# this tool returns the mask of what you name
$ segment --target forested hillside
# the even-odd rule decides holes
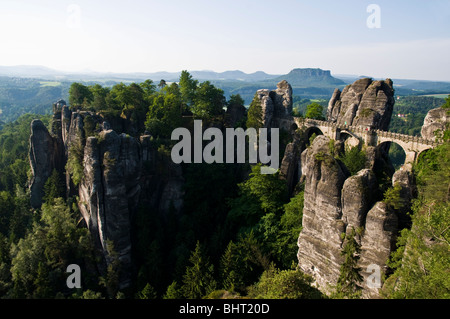
[[[57,100],[68,96],[68,90],[71,83],[22,78],[0,77],[0,128],[3,123],[16,120],[19,116],[27,113],[40,114],[51,114],[51,104]]]
[[[253,298],[330,298],[311,286],[312,278],[297,269],[297,240],[302,227],[304,184],[300,183],[291,195],[279,173],[271,175],[261,174],[259,165],[239,164],[187,164],[182,166],[184,180],[184,210],[179,216],[172,205],[165,215],[141,201],[131,223],[134,284],[123,291],[119,287],[120,261],[113,244],[108,245],[110,262],[105,272],[101,274],[96,267],[99,258],[88,232],[80,217],[79,197],[66,191],[66,176],[54,171],[45,183],[44,203],[40,209],[31,209],[27,182],[30,178],[29,149],[30,127],[32,119],[40,118],[49,129],[53,124],[50,117],[27,114],[2,127],[0,134],[0,298],[139,298],[144,299],[248,297]],[[232,110],[242,108],[244,103],[240,95],[233,95],[227,99],[223,91],[209,81],[199,82],[184,70],[178,82],[169,84],[148,80],[140,83],[116,84],[110,87],[93,84],[72,83],[67,90],[70,109],[102,114],[113,127],[119,127],[128,136],[150,135],[157,151],[155,157],[162,159],[155,170],[149,167],[145,172],[148,179],[168,171],[165,163],[170,162],[171,133],[174,128],[188,126],[193,118],[202,119],[205,126],[230,127],[239,124],[245,128],[255,122],[254,113],[250,112],[237,123],[230,123]],[[384,298],[449,298],[448,253],[450,236],[448,230],[449,213],[450,147],[447,139],[445,144],[426,153],[413,170],[419,187],[411,214],[413,228],[403,230],[398,240],[398,249],[390,261],[391,272]],[[397,101],[396,111],[408,113],[407,122],[392,122],[391,130],[417,134],[416,116],[420,117],[442,100],[417,98]],[[72,148],[66,169],[73,181],[83,179],[83,154]],[[83,268],[82,288],[70,290],[66,285],[66,266],[75,263]],[[102,146],[100,129],[91,116],[85,116],[84,138],[95,137]],[[63,86],[48,91],[53,103],[63,95]],[[311,101],[297,100],[303,107]],[[102,163],[105,170],[114,162]],[[343,297],[339,293],[330,297]]]

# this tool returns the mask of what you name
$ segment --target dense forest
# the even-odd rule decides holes
[[[52,124],[50,116],[25,114],[1,128],[0,136],[0,298],[135,298],[146,299],[167,298],[222,298],[239,297],[279,299],[290,298],[341,298],[344,292],[337,290],[335,295],[327,296],[312,286],[312,278],[297,269],[297,239],[302,227],[303,188],[299,184],[293,194],[288,194],[286,183],[278,174],[261,175],[259,165],[237,164],[187,164],[183,166],[185,181],[184,209],[182,217],[171,214],[164,217],[144,205],[140,206],[132,224],[136,284],[124,291],[119,290],[118,281],[121,268],[112,244],[110,254],[112,261],[103,277],[94,271],[82,277],[82,289],[69,290],[66,285],[66,267],[75,261],[85,269],[93,269],[97,258],[87,229],[79,223],[80,217],[76,197],[66,197],[64,181],[56,172],[46,181],[44,203],[39,210],[31,210],[27,185],[30,176],[29,149],[30,121],[39,117],[49,128]],[[173,143],[170,139],[171,131],[196,117],[205,123],[227,127],[235,125],[253,127],[259,122],[251,105],[245,118],[238,123],[230,123],[230,109],[243,106],[244,101],[238,94],[225,98],[224,92],[208,81],[200,82],[183,70],[178,83],[155,83],[151,80],[130,84],[118,83],[111,87],[73,83],[68,90],[70,108],[94,111],[109,119],[124,118],[132,124],[126,133],[135,136],[151,133],[161,156],[165,156]],[[448,226],[450,209],[448,187],[450,167],[450,149],[448,138],[445,144],[427,152],[413,169],[420,187],[410,215],[415,227],[403,230],[397,244],[398,248],[389,261],[392,272],[384,293],[384,298],[449,298],[448,256],[449,240]],[[395,131],[416,135],[429,109],[436,107],[436,99],[398,100],[395,112],[409,114],[406,122],[393,120],[391,127]],[[297,115],[322,116],[326,101],[306,101],[297,99]],[[95,126],[85,125],[86,136],[97,134]],[[423,239],[430,237],[440,245],[428,245]],[[404,253],[406,243],[411,243],[413,248]],[[73,179],[77,172],[75,164],[71,172]],[[443,107],[450,108],[450,96]],[[420,125],[415,119],[422,116]],[[402,283],[393,288],[396,281]]]

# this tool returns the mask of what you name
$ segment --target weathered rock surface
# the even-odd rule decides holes
[[[293,103],[292,96],[292,87],[287,81],[283,80],[277,84],[277,89],[272,91],[267,89],[262,89],[257,91],[257,95],[259,99],[261,104],[262,114],[262,118],[264,127],[282,127],[283,123],[279,121],[291,117]]]
[[[361,257],[359,265],[362,269],[361,275],[363,276],[363,280],[362,284],[363,290],[363,297],[368,298],[377,298],[379,295],[379,290],[381,286],[375,286],[373,281],[367,277],[373,275],[372,270],[379,269],[381,273],[386,273],[387,269],[386,263],[391,253],[395,248],[396,239],[398,228],[398,218],[395,212],[383,202],[377,202],[373,208],[367,213],[364,234],[361,240]]]
[[[290,143],[286,146],[283,158],[281,164],[280,169],[280,173],[282,177],[286,180],[289,193],[291,194],[293,190],[299,181],[301,168],[300,165],[301,165],[300,156],[304,149],[304,145],[294,133],[294,141]]]
[[[375,175],[370,169],[363,169],[355,175],[348,178],[345,182],[342,189],[342,219],[346,226],[348,234],[351,227],[358,228],[365,225],[366,214],[373,204],[375,199],[374,196],[378,187]]]
[[[62,160],[62,154],[59,148],[57,139],[50,134],[41,120],[34,120],[31,124],[30,149],[29,155],[32,177],[30,183],[31,198],[30,199],[32,208],[38,208],[42,205],[42,201],[44,194],[44,186],[54,169],[61,170]]]
[[[437,137],[435,133],[442,132],[447,129],[450,122],[450,113],[448,109],[441,108],[437,108],[429,111],[425,117],[421,132],[421,136],[426,140],[435,141]]]
[[[139,183],[141,175],[142,159],[140,145],[136,139],[122,134],[118,135],[115,131],[110,130],[100,132],[100,141],[94,137],[89,137],[86,142],[84,160],[84,177],[79,187],[80,203],[80,210],[89,228],[92,235],[102,248],[108,262],[107,240],[113,240],[115,250],[118,254],[123,268],[121,282],[122,287],[130,285],[131,251],[130,226],[130,214],[137,207],[141,187]]]
[[[393,96],[394,92],[392,80],[388,79],[381,81],[374,81],[369,78],[363,78],[345,87],[341,93],[337,88],[334,92],[329,103],[327,113],[328,121],[336,123],[341,126],[348,125],[368,127],[373,129],[388,130],[395,100]]]
[[[66,175],[67,194],[79,196],[78,206],[95,243],[104,261],[98,265],[101,272],[111,260],[107,250],[107,243],[111,240],[121,262],[121,270],[120,287],[130,286],[132,273],[131,250],[131,233],[132,217],[139,203],[145,203],[151,205],[163,213],[172,210],[179,212],[183,206],[183,179],[181,167],[157,155],[157,148],[152,144],[150,136],[143,136],[139,139],[123,133],[119,134],[99,115],[91,112],[71,110],[60,102],[54,104],[54,111],[52,131],[51,134],[40,120],[32,121],[30,143],[30,160],[33,176],[31,180],[31,203],[36,209],[42,205],[43,187],[53,168]],[[78,185],[74,185],[69,173],[65,171],[65,165],[71,153],[71,147],[77,144],[81,146],[82,152],[83,177]]]
[[[361,274],[365,280],[361,283],[363,290],[363,297],[377,298],[380,287],[376,288],[367,286],[367,280],[372,274],[368,265],[379,267],[381,272],[387,272],[386,262],[390,254],[395,248],[395,242],[398,229],[398,215],[383,202],[376,202],[377,198],[378,183],[374,173],[369,169],[364,169],[349,178],[341,165],[329,152],[329,139],[324,136],[318,136],[309,148],[302,153],[302,172],[305,182],[303,217],[303,228],[298,240],[298,254],[299,266],[303,271],[312,275],[320,289],[325,292],[331,292],[330,287],[336,285],[339,275],[342,262],[343,234],[349,234],[351,229],[363,229],[362,235],[358,235],[356,239],[361,244],[361,259],[358,266],[362,268]],[[396,174],[395,181],[401,183],[408,190],[408,172],[401,172]]]
[[[262,116],[263,126],[267,128],[271,126],[273,115],[274,117],[274,106],[273,101],[270,97],[270,90],[264,89],[262,89],[257,91],[257,96],[261,104],[261,112]]]
[[[302,153],[302,172],[305,177],[305,184],[302,229],[297,243],[299,247],[298,254],[299,266],[305,272],[313,275],[318,285],[326,290],[329,283],[335,283],[339,275],[339,269],[342,262],[340,252],[342,242],[341,233],[345,232],[345,225],[341,218],[342,214],[341,207],[341,190],[347,176],[343,172],[339,164],[329,153],[329,139],[324,136],[318,136],[310,147]]]
[[[293,103],[292,96],[292,87],[285,79],[277,84],[277,89],[271,92],[271,97],[274,102],[275,110],[275,117],[287,117],[291,116]]]

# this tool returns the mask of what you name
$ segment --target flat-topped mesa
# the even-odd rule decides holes
[[[335,90],[329,102],[327,113],[328,121],[336,123],[339,126],[361,126],[368,127],[372,129],[388,130],[395,101],[394,94],[393,83],[391,79],[387,79],[383,81],[375,81],[369,78],[364,78],[356,81],[352,84],[346,86],[342,92],[338,89]]]

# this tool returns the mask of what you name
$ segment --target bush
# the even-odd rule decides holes
[[[384,197],[383,201],[390,207],[396,210],[403,208],[405,204],[405,199],[401,197],[401,193],[402,187],[397,183],[393,186],[395,187],[390,188],[384,193]]]
[[[258,283],[251,287],[249,294],[249,297],[257,299],[320,299],[324,296],[317,289],[311,286],[313,278],[305,274],[298,269],[292,270],[284,270],[276,269],[273,265],[270,269],[265,271],[262,275]]]
[[[74,185],[78,186],[82,179],[84,173],[83,160],[84,154],[84,150],[83,146],[79,140],[77,140],[70,146],[68,154],[68,159],[66,165],[66,169],[71,176]]]
[[[351,174],[352,175],[354,175],[360,171],[360,170],[365,168],[366,160],[366,153],[358,147],[352,147],[354,148],[346,149],[346,150],[344,154],[338,157],[338,158],[347,168]]]

